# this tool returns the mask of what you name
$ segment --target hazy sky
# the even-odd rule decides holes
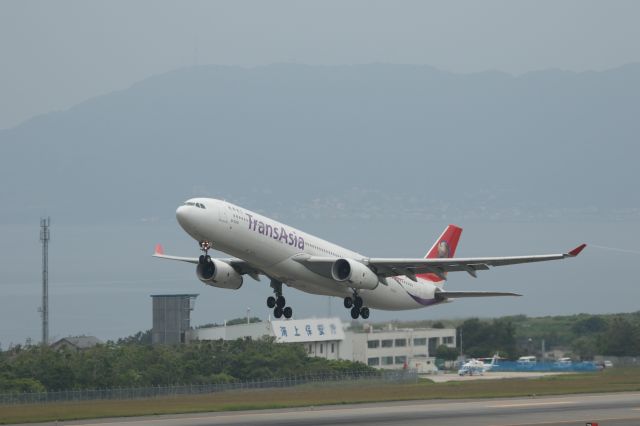
[[[551,68],[579,71],[602,70],[640,61],[640,1],[369,1],[173,1],[0,1],[0,129],[14,126],[34,116],[70,107],[95,96],[121,90],[152,75],[198,64],[254,66],[285,62],[321,65],[376,63],[422,64],[460,73],[495,70],[516,74]],[[197,254],[195,243],[174,223],[174,205],[160,215],[171,220],[157,223],[151,221],[125,227],[114,223],[91,226],[71,223],[73,219],[54,214],[51,249],[51,337],[87,333],[104,339],[124,336],[151,327],[151,293],[200,292],[194,324],[226,320],[244,313],[246,306],[263,319],[269,313],[263,302],[270,293],[269,286],[248,281],[238,293],[208,288],[197,281],[192,268],[151,259],[150,252],[157,241],[165,242],[169,252],[181,255]],[[634,251],[640,223],[604,219],[592,224],[569,219],[556,223],[466,223],[460,256],[537,254],[569,249],[584,241],[593,245],[577,260],[490,270],[475,280],[462,273],[450,278],[450,290],[518,291],[527,296],[514,299],[463,300],[430,310],[401,313],[376,311],[374,320],[463,317],[526,313],[532,315],[586,312],[637,311],[638,293],[634,267],[639,253]],[[0,345],[39,338],[40,260],[37,219],[30,225],[0,224],[0,286]],[[295,222],[295,210],[285,203],[276,213],[281,220],[372,256],[420,256],[451,218],[439,218],[437,224],[422,220],[396,222],[393,216],[359,223],[337,220]],[[297,316],[326,315],[329,307],[326,299],[287,289]],[[53,151],[68,149],[55,158],[77,158],[69,164],[95,172],[87,158],[100,155],[96,140],[76,157],[69,154],[83,139],[56,144]],[[52,116],[52,141],[76,125],[96,123],[91,110],[87,116],[70,114],[70,122]],[[191,163],[192,152],[183,152],[175,168],[162,173],[186,173],[200,192],[203,175]],[[629,124],[605,135],[622,153],[637,132]],[[248,179],[277,192],[282,174],[263,175],[256,169],[247,168]],[[294,202],[310,199],[308,182],[300,180],[300,188],[287,194]],[[615,170],[613,159],[592,149],[600,170]],[[163,189],[162,198],[179,202],[196,193]],[[25,183],[11,175],[0,184],[0,196]],[[207,171],[205,184],[225,191],[224,177]],[[556,161],[578,162],[573,150],[555,151]],[[327,165],[302,162],[312,175],[323,176]],[[272,154],[305,157],[305,150],[293,152],[281,144]],[[399,158],[411,179],[424,179],[423,170],[412,170]],[[584,188],[575,174],[553,178]],[[348,317],[339,300],[333,300],[332,314]],[[426,187],[423,196],[437,201],[439,188]],[[382,172],[367,184],[374,186],[389,180]],[[430,147],[425,143],[417,152],[429,159]],[[512,156],[521,162],[527,151],[509,151]],[[615,80],[625,93],[636,97],[623,81]],[[249,192],[227,194],[232,198],[253,196]],[[138,133],[126,127],[123,132],[129,139]],[[61,181],[75,174],[60,169]],[[31,170],[33,157],[24,155],[29,166],[19,170]],[[122,174],[144,182],[141,174]],[[10,144],[5,158],[13,159]],[[277,137],[277,127],[267,137]],[[622,248],[618,251],[595,246]],[[171,155],[158,150],[155,155]]]
[[[634,1],[413,1],[236,1],[72,1],[3,1],[0,6],[0,128],[11,127],[35,115],[66,108],[94,96],[122,88],[151,75],[195,64],[223,64],[251,66],[279,62],[315,64],[347,64],[375,62],[425,64],[462,73],[492,69],[518,73],[547,68],[558,68],[577,71],[605,69],[640,60],[640,2]]]

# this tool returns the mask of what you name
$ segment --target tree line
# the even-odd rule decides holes
[[[156,386],[182,384],[223,383],[235,381],[256,380],[307,374],[314,374],[371,369],[364,364],[347,361],[337,361],[308,357],[302,345],[296,344],[277,344],[273,339],[195,342],[185,345],[165,346],[161,345],[155,346],[133,343],[136,339],[129,339],[129,343],[110,342],[80,351],[64,349],[58,350],[41,346],[17,346],[0,353],[0,392],[29,392],[51,390],[85,389]]]
[[[623,356],[640,356],[640,312],[626,314],[598,315],[583,314],[568,316],[529,318],[523,315],[506,317],[489,320],[474,318],[466,320],[457,326],[457,353],[443,348],[439,348],[439,355],[447,359],[452,359],[459,353],[461,342],[463,353],[468,357],[488,357],[499,351],[501,356],[511,359],[524,355],[540,355],[544,341],[545,350],[562,349],[577,359],[590,360],[596,355]]]

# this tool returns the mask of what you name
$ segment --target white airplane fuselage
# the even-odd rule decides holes
[[[213,248],[234,257],[244,260],[263,272],[270,278],[307,293],[345,298],[353,295],[353,290],[344,282],[340,282],[314,272],[293,258],[301,255],[346,258],[367,262],[365,256],[246,209],[222,200],[203,198],[193,198],[177,209],[176,216],[181,227],[198,242],[208,241]],[[378,286],[371,290],[362,289],[357,292],[368,307],[387,310],[408,310],[443,303],[435,298],[437,284],[418,278],[416,283],[404,276],[397,276],[378,281]],[[204,207],[195,207],[197,203]]]

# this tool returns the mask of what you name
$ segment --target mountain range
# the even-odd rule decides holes
[[[537,71],[517,76],[499,72],[456,74],[425,66],[376,64],[347,66],[315,66],[280,64],[261,67],[197,66],[150,77],[124,90],[92,98],[67,110],[41,115],[0,133],[0,223],[30,223],[46,213],[65,223],[133,223],[143,220],[172,220],[176,205],[191,196],[204,195],[224,198],[276,216],[284,212],[301,218],[398,216],[428,219],[467,217],[495,220],[563,219],[576,217],[600,220],[640,219],[637,164],[640,129],[640,63],[600,72]]]

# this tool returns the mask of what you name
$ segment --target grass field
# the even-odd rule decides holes
[[[292,388],[227,392],[214,394],[138,400],[73,402],[49,404],[11,405],[0,406],[0,423],[16,423],[126,416],[260,409],[402,400],[480,398],[607,392],[640,391],[640,369],[614,369],[593,373],[569,374],[532,379],[515,379],[436,383],[426,380],[413,384],[383,384],[375,385],[368,383],[364,385],[335,384],[303,386]]]

